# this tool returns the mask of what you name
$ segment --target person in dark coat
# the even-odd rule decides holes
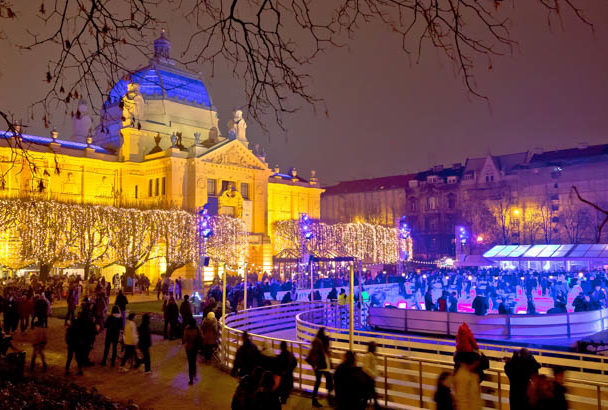
[[[143,355],[144,373],[149,375],[151,372],[151,365],[150,348],[152,344],[151,338],[150,325],[150,315],[146,312],[142,317],[142,321],[138,329],[138,333],[139,339],[138,346]]]
[[[232,377],[237,376],[242,377],[251,373],[253,369],[259,365],[260,361],[260,353],[257,347],[250,340],[247,332],[243,332],[242,339],[242,344],[237,351],[235,357],[231,373]]]
[[[297,365],[297,361],[294,355],[287,348],[287,344],[285,341],[281,341],[280,347],[281,351],[276,360],[276,369],[281,379],[277,390],[281,403],[285,404],[293,388],[294,379],[293,376],[293,372]]]
[[[186,351],[188,365],[189,379],[189,385],[192,385],[195,377],[196,377],[196,360],[202,341],[202,335],[200,329],[196,326],[196,322],[193,317],[186,325],[182,339],[182,343]]]
[[[510,392],[509,394],[510,408],[514,410],[527,409],[529,405],[527,395],[528,385],[532,376],[538,374],[538,369],[541,367],[527,349],[523,348],[514,352],[512,357],[507,362],[504,368],[510,383]]]
[[[126,323],[126,307],[129,302],[125,295],[123,293],[121,288],[118,293],[115,299],[115,303],[114,304],[119,307],[122,318],[122,327],[124,330],[124,327]]]
[[[189,300],[189,295],[184,295],[184,299],[180,306],[179,312],[181,316],[183,324],[189,323],[191,318],[193,318],[193,316],[191,306]]]
[[[315,382],[313,390],[312,403],[314,407],[321,407],[321,406],[317,399],[318,390],[321,383],[321,377],[325,375],[325,378],[328,395],[333,391],[333,379],[330,372],[331,366],[329,347],[329,338],[325,334],[324,328],[323,327],[318,330],[316,337],[313,341],[306,360],[309,365],[313,368],[315,375]]]
[[[177,337],[177,327],[179,316],[179,310],[177,305],[173,296],[170,297],[164,309],[164,315],[165,325],[164,334],[165,338],[172,340]],[[169,332],[167,335],[167,327],[169,327]]]
[[[366,410],[368,399],[372,397],[370,391],[370,378],[360,367],[355,366],[356,360],[355,354],[351,351],[347,351],[344,356],[344,360],[336,369],[334,376],[335,393],[337,410]]]
[[[119,307],[115,305],[112,308],[111,315],[108,316],[105,322],[106,333],[105,336],[105,341],[103,358],[100,364],[105,367],[108,355],[111,345],[112,349],[111,365],[115,367],[115,363],[117,354],[117,345],[119,340],[120,332],[122,328],[122,320]]]
[[[201,325],[202,341],[202,352],[205,358],[205,360],[210,361],[212,357],[213,353],[217,348],[218,337],[219,333],[219,327],[218,322],[213,312],[209,312],[207,316],[203,321]]]
[[[472,307],[475,311],[475,314],[481,316],[486,315],[489,307],[488,302],[486,297],[480,294],[477,294],[472,303]]]

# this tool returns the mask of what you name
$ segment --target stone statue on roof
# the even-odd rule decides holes
[[[241,110],[235,110],[233,118],[228,123],[228,130],[229,128],[228,134],[230,139],[237,139],[243,142],[247,142],[246,134],[246,130],[247,126],[245,121],[243,118],[243,114]]]
[[[144,100],[139,88],[139,84],[135,83],[129,83],[127,92],[123,98],[123,126],[131,127],[135,127],[137,121],[142,119],[144,112]]]

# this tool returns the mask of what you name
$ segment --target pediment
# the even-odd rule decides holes
[[[226,165],[253,169],[268,170],[268,166],[255,155],[240,142],[236,140],[234,140],[216,149],[214,149],[202,155],[201,159],[206,162],[222,165]]]

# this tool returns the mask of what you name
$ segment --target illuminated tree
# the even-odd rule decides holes
[[[245,223],[240,219],[222,215],[211,217],[211,225],[213,233],[207,243],[206,252],[214,262],[236,268],[240,266],[244,263],[248,253],[248,231]]]
[[[34,200],[25,200],[17,202],[19,219],[20,252],[23,260],[36,262],[39,266],[41,279],[46,280],[52,268],[56,263],[72,261],[75,256],[72,250],[76,242],[78,230],[69,205],[52,201]]]
[[[89,205],[71,205],[70,210],[76,232],[75,257],[77,262],[83,265],[85,280],[89,277],[90,270],[96,263],[101,261],[107,256],[110,249],[111,239],[111,235],[112,211],[108,207]]]
[[[161,211],[140,210],[134,209],[112,208],[110,219],[112,228],[111,237],[111,241],[117,264],[125,266],[125,274],[131,277],[135,276],[136,270],[149,260],[151,251],[158,243],[158,232],[159,216],[154,214]]]
[[[195,216],[187,212],[180,210],[168,210],[164,211],[155,211],[157,218],[157,228],[160,240],[164,246],[164,256],[166,263],[166,268],[165,275],[170,278],[174,271],[182,267],[196,259],[197,245],[197,237],[196,220]]]
[[[488,209],[494,217],[498,232],[498,236],[497,239],[503,244],[507,244],[511,241],[513,234],[517,228],[516,224],[519,218],[514,218],[513,213],[515,210],[514,205],[508,194],[504,194],[497,198],[487,202]]]

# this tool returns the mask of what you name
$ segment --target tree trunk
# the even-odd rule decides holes
[[[89,278],[91,265],[87,263],[88,264],[84,264],[84,280],[88,280]]]
[[[40,262],[39,264],[40,280],[42,281],[46,281],[49,279],[51,268],[52,270],[52,264],[47,264]]]
[[[177,268],[177,267],[171,264],[167,264],[166,270],[165,272],[165,276],[168,278],[170,278],[174,272]]]
[[[125,266],[125,276],[133,278],[136,274],[136,268],[131,266]]]

